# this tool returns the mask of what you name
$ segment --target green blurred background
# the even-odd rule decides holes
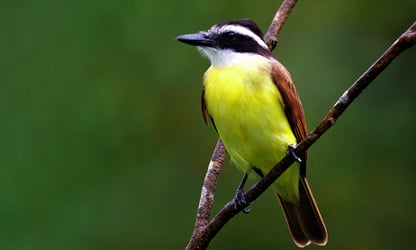
[[[265,31],[281,1],[198,1],[193,0],[169,1],[19,1],[1,0],[0,8],[0,249],[40,249],[184,249],[192,230],[202,181],[217,137],[212,127],[204,125],[200,112],[201,76],[209,64],[195,49],[174,41],[177,35],[206,29],[215,23],[232,18],[249,18],[255,20]],[[310,150],[308,176],[329,231],[328,249],[413,249],[416,230],[416,195],[414,147],[416,138],[415,93],[416,47],[402,55],[373,83],[331,129]],[[341,94],[416,18],[416,4],[415,0],[389,1],[300,1],[283,29],[275,55],[291,72],[302,98],[310,130],[315,126]],[[210,245],[210,249],[296,249],[290,238],[277,201],[269,191],[253,205],[251,214],[237,216],[220,232]],[[232,197],[241,176],[227,161],[219,183],[215,206],[216,211]]]

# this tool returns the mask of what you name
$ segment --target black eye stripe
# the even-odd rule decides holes
[[[231,31],[224,33],[223,37],[227,40],[230,41],[237,39],[238,34],[232,31]]]
[[[233,21],[228,21],[212,26],[208,33],[211,39],[215,41],[214,47],[218,49],[222,49],[231,50],[235,52],[246,53],[254,53],[267,55],[271,54],[267,47],[262,38],[262,33],[255,23],[251,21],[247,20],[235,20]]]
[[[221,34],[219,34],[217,39],[219,40],[223,40],[225,42],[233,42],[237,40],[244,41],[252,40],[254,41],[251,37],[241,34],[238,33],[233,31],[228,31]]]

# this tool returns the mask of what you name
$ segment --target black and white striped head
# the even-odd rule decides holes
[[[192,45],[197,46],[201,52],[209,58],[214,66],[230,65],[241,59],[245,56],[252,55],[258,55],[266,57],[271,56],[271,53],[262,37],[264,37],[260,29],[253,21],[245,19],[240,20],[235,20],[227,21],[214,25],[207,31],[203,31],[193,34],[189,34],[178,36],[176,40]]]

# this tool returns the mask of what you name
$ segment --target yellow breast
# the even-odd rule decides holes
[[[264,58],[240,64],[219,68],[211,66],[207,71],[204,78],[205,98],[208,113],[212,117],[218,132],[234,164],[245,172],[249,172],[252,167],[256,167],[266,173],[285,155],[289,144],[296,144],[296,140],[285,114],[281,95],[270,77],[271,66],[268,60]],[[296,185],[299,174],[299,166],[293,173],[288,172],[285,176],[281,176],[278,181],[284,187],[288,182]],[[278,193],[284,193],[288,191],[282,190]]]

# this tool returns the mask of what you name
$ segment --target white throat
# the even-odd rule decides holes
[[[246,53],[236,52],[232,50],[228,49],[223,50],[225,49],[219,50],[214,48],[208,47],[198,47],[199,51],[204,55],[209,58],[213,67],[225,67],[243,63],[249,61],[256,59],[259,60],[268,60],[268,59],[260,55],[253,53]]]

